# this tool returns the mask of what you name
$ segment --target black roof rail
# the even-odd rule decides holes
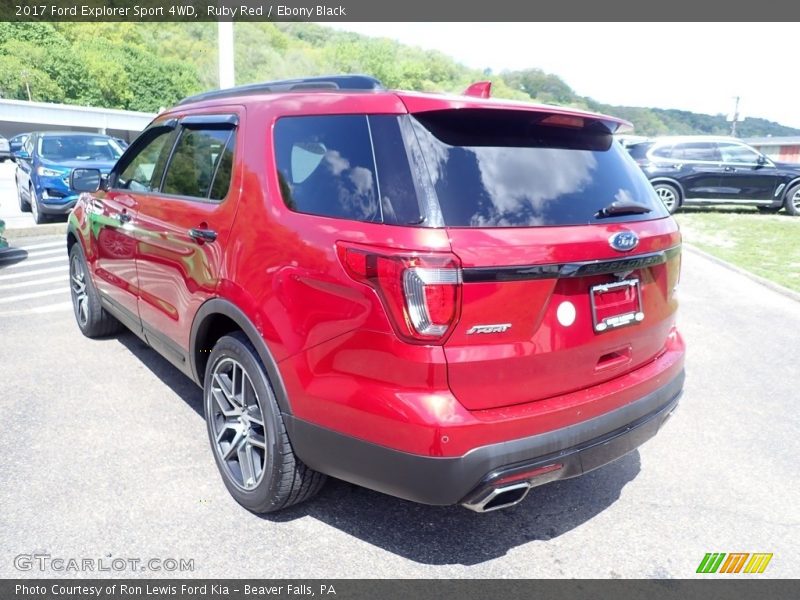
[[[181,105],[213,99],[247,95],[300,91],[350,90],[357,91],[376,91],[385,89],[379,80],[365,75],[334,75],[282,80],[251,84],[210,91],[185,98],[177,104]]]

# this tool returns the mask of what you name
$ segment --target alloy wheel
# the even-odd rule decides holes
[[[791,203],[794,208],[796,212],[800,212],[800,188],[798,188],[794,193],[791,199]]]
[[[263,478],[267,455],[267,451],[263,410],[259,399],[249,375],[241,364],[233,358],[225,357],[218,361],[213,369],[210,390],[211,397],[207,402],[211,427],[214,440],[214,449],[230,481],[239,488],[248,491],[257,487]]]
[[[667,187],[658,187],[656,190],[657,194],[669,211],[672,212],[676,205],[677,199],[676,195],[672,189]]]
[[[86,280],[85,271],[82,263],[78,255],[74,255],[71,260],[70,265],[71,292],[74,310],[77,321],[81,327],[85,327],[88,321],[89,315],[89,300],[86,285]]]

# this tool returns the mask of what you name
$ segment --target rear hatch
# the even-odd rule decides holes
[[[463,281],[459,319],[444,343],[450,388],[462,404],[473,411],[534,401],[578,390],[618,377],[654,359],[662,351],[675,319],[676,303],[673,293],[680,267],[678,228],[635,163],[612,137],[615,124],[600,118],[518,110],[466,108],[418,112],[410,118],[432,185],[428,195],[435,196],[455,254],[461,261]]]

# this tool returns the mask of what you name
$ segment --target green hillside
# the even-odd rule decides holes
[[[217,86],[217,26],[213,23],[1,23],[0,28],[0,97],[150,111],[171,105],[184,96]],[[607,105],[577,94],[559,77],[536,69],[490,74],[463,66],[443,53],[415,48],[386,39],[372,38],[306,23],[236,23],[235,30],[236,79],[239,84],[296,76],[356,72],[374,75],[388,87],[414,90],[460,92],[475,80],[492,79],[494,96],[580,107],[605,112],[631,120],[640,135],[685,134],[726,134],[730,128],[723,115],[706,115],[683,111]],[[761,119],[749,118],[739,125],[740,136],[800,135],[800,130]]]

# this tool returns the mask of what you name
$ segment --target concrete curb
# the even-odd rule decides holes
[[[4,236],[9,240],[14,240],[18,238],[44,236],[51,235],[66,234],[67,226],[67,222],[55,223],[38,225],[18,228],[9,228],[7,224]]]
[[[683,247],[691,252],[700,256],[718,265],[728,269],[746,277],[776,292],[797,302],[800,302],[800,293],[795,291],[748,271],[710,254],[688,243],[684,242]]]

